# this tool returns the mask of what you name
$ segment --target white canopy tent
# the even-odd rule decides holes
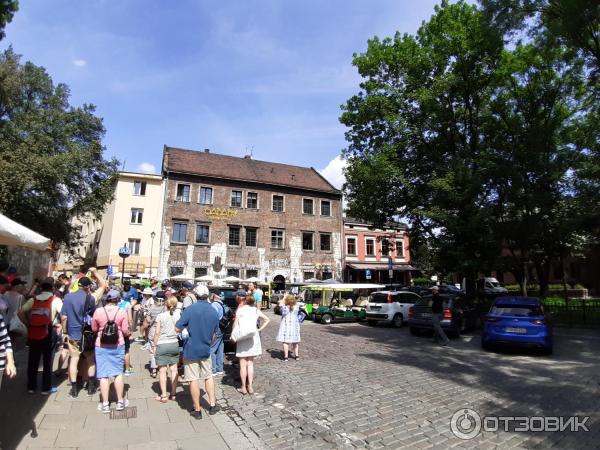
[[[190,281],[194,279],[195,278],[182,274],[180,275],[178,275],[170,277],[170,280],[175,281]]]
[[[0,215],[0,245],[20,246],[40,251],[45,251],[50,243],[49,239],[18,223],[1,214]]]

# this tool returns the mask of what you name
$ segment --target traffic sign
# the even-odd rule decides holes
[[[366,279],[369,280],[372,278],[372,273],[370,269],[366,269],[365,272]]]
[[[126,258],[130,256],[130,251],[128,247],[121,247],[123,248],[119,248],[119,256],[122,258]]]

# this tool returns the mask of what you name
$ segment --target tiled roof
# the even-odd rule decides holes
[[[171,172],[221,178],[230,180],[254,182],[299,188],[323,192],[341,194],[341,192],[334,187],[313,168],[309,168],[269,162],[212,153],[205,151],[196,151],[165,146],[163,158],[163,172]]]

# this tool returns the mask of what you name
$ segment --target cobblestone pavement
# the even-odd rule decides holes
[[[227,415],[255,445],[270,448],[452,448],[597,448],[600,437],[600,334],[596,331],[555,330],[555,356],[541,356],[525,352],[496,353],[481,351],[477,334],[455,338],[447,348],[435,345],[428,338],[411,336],[406,328],[371,327],[361,323],[326,325],[305,322],[302,326],[301,360],[281,361],[280,345],[275,340],[280,318],[274,316],[273,322],[263,333],[264,354],[256,363],[256,396],[243,396],[235,391],[236,368],[231,361],[226,368],[227,375],[218,386],[218,395]],[[471,408],[483,416],[589,416],[588,432],[568,433],[483,432],[472,440],[460,440],[450,430],[451,415],[462,408]]]

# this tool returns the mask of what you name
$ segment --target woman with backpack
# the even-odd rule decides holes
[[[290,343],[293,351],[293,358],[298,361],[299,357],[300,327],[299,312],[299,308],[296,307],[296,300],[295,296],[287,294],[284,300],[284,304],[281,309],[282,318],[276,340],[283,343],[284,361],[288,362],[289,350]]]
[[[155,360],[159,370],[159,382],[161,394],[154,399],[166,404],[168,397],[172,400],[176,400],[176,391],[178,379],[179,343],[175,325],[180,317],[180,310],[177,309],[177,298],[171,295],[166,302],[166,311],[160,313],[156,316],[153,343],[155,350]],[[167,393],[167,368],[170,373],[171,382],[170,397]]]
[[[110,378],[114,376],[114,383],[117,399],[116,410],[122,410],[128,406],[128,400],[124,398],[123,370],[125,357],[125,342],[124,338],[130,334],[127,313],[118,306],[120,299],[120,293],[115,290],[110,290],[106,297],[106,306],[102,308],[97,308],[93,314],[91,328],[97,335],[95,351],[96,363],[96,376],[100,381],[100,403],[97,408],[103,413],[110,413],[109,394]]]

